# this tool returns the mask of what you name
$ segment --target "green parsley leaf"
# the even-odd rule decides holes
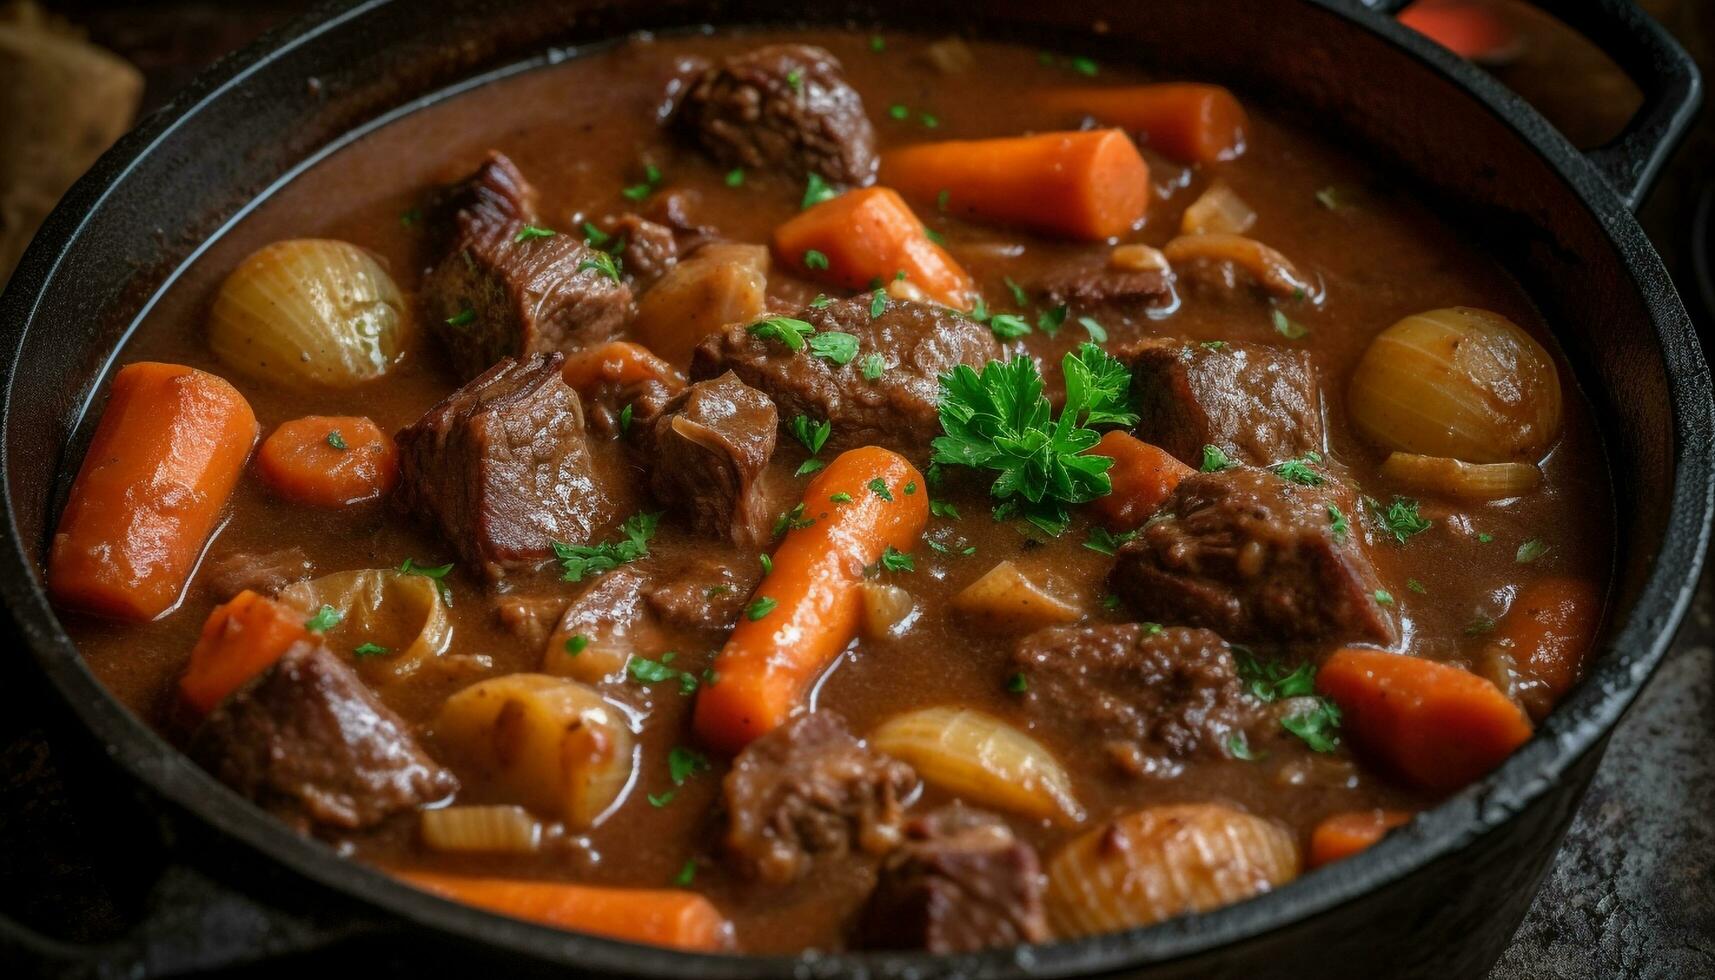
[[[809,249],[804,252],[803,259],[805,267],[812,270],[827,270],[829,266],[829,260],[824,252],[814,249]]]
[[[647,794],[647,799],[651,806],[657,808],[662,808],[670,804],[676,795],[676,791],[670,790],[659,795],[653,794]]]
[[[400,224],[406,228],[410,228],[422,221],[423,215],[421,208],[412,208],[403,212],[400,216]]]
[[[936,115],[926,112],[919,113],[919,120],[922,126],[932,129],[940,127],[940,120]]]
[[[879,318],[886,311],[887,299],[885,291],[880,288],[873,290],[869,311],[869,315],[872,320]]]
[[[1232,460],[1220,447],[1211,444],[1203,446],[1201,472],[1219,472],[1239,465],[1236,461]]]
[[[950,198],[950,191],[947,189],[943,189],[938,192],[936,200],[938,210],[942,212],[947,212]]]
[[[1406,585],[1407,589],[1418,594],[1427,594],[1427,588],[1422,582],[1414,578],[1408,578]]]
[[[1116,535],[1099,526],[1093,526],[1083,544],[1084,547],[1102,554],[1110,556],[1115,555],[1118,547],[1138,536],[1138,530],[1130,530]]]
[[[1146,622],[1142,624],[1145,634],[1151,636],[1155,636],[1163,634],[1165,629],[1161,624],[1153,622]]]
[[[1377,604],[1386,606],[1395,604],[1394,598],[1390,592],[1384,589],[1379,589],[1374,590],[1373,597]]]
[[[1320,454],[1313,452],[1306,452],[1302,457],[1291,459],[1276,464],[1271,468],[1276,474],[1293,483],[1309,487],[1319,486],[1325,482],[1325,478],[1312,467],[1323,462]]]
[[[682,867],[672,880],[672,884],[678,887],[688,887],[693,883],[697,870],[697,864],[695,859],[687,859]]]
[[[632,678],[640,683],[649,684],[677,679],[680,672],[668,664],[672,654],[663,654],[661,660],[653,660],[634,654],[627,662],[627,672]]]
[[[1226,341],[1216,340],[1211,341],[1205,341],[1199,342],[1199,347],[1211,351],[1219,351],[1227,346]]]
[[[904,494],[908,496],[914,495],[917,489],[916,481],[912,480],[906,482],[902,489]]]
[[[571,656],[576,656],[582,653],[589,645],[589,637],[583,634],[576,634],[567,638],[564,644],[564,651]]]
[[[710,763],[706,756],[696,750],[682,746],[675,746],[669,750],[668,760],[669,772],[671,780],[675,786],[682,786],[692,775],[712,769]]]
[[[1045,385],[1032,357],[989,361],[979,373],[965,364],[940,377],[939,415],[944,434],[932,441],[934,461],[997,471],[990,493],[997,500],[1018,507],[1022,516],[1047,533],[1060,534],[1069,519],[1067,506],[1090,501],[1111,492],[1111,458],[1088,454],[1100,437],[1091,424],[1133,424],[1138,417],[1129,410],[1129,374],[1123,364],[1089,342],[1061,359],[1066,382],[1066,400],[1057,420],[1044,391]]]
[[[889,107],[888,113],[890,117],[896,120],[904,120],[909,117],[910,111],[904,104],[895,104]]]
[[[1330,523],[1331,536],[1336,544],[1343,543],[1349,534],[1349,521],[1340,509],[1336,505],[1329,503],[1326,508]]]
[[[758,555],[760,567],[765,576],[771,573],[773,569],[773,564],[772,557],[766,553],[762,553]]]
[[[1021,670],[1010,675],[1006,684],[1006,688],[1010,693],[1019,694],[1026,693],[1029,688],[1028,678]]]
[[[827,307],[831,301],[829,297],[825,294],[818,294],[816,298],[809,303],[810,308],[817,309],[821,309]]]
[[[1091,340],[1097,343],[1105,343],[1109,338],[1107,331],[1097,320],[1089,316],[1080,316],[1077,321],[1087,332]]]
[[[808,174],[806,188],[801,200],[801,209],[807,209],[817,204],[837,196],[837,192],[823,179],[819,173],[813,171]]]
[[[595,248],[601,248],[609,242],[613,236],[589,221],[584,221],[581,227],[585,234],[585,242]]]
[[[1479,614],[1463,629],[1466,636],[1475,637],[1492,632],[1496,627],[1496,623],[1491,617]]]
[[[826,443],[831,434],[831,421],[815,422],[805,415],[797,415],[789,422],[789,429],[796,439],[813,455],[819,453]]]
[[[317,612],[304,622],[304,628],[313,633],[323,633],[339,624],[343,618],[343,614],[332,606],[324,603]]]
[[[353,649],[354,658],[363,659],[385,655],[390,652],[390,648],[370,642],[364,642]]]
[[[747,329],[747,333],[764,340],[773,340],[780,343],[795,352],[803,350],[806,344],[806,338],[816,333],[814,327],[805,321],[785,316],[774,316],[751,324]]]
[[[1270,313],[1271,320],[1274,330],[1279,334],[1289,340],[1296,340],[1305,337],[1310,331],[1302,324],[1289,318],[1278,309],[1272,309]]]
[[[841,366],[848,364],[857,356],[859,339],[853,334],[837,331],[824,331],[811,336],[808,343],[812,354]]]
[[[1062,304],[1049,310],[1038,312],[1036,327],[1050,337],[1056,336],[1067,318],[1069,306]]]
[[[627,403],[622,409],[618,418],[620,429],[622,434],[628,433],[631,426],[634,413],[634,407],[632,403]]]
[[[1012,339],[1032,333],[1030,325],[1020,316],[1012,314],[997,314],[988,319],[988,325],[996,337],[1003,340]]]
[[[781,514],[773,526],[773,536],[778,537],[788,530],[793,530],[807,528],[814,524],[814,519],[805,517],[805,505],[801,501],[791,509]]]
[[[662,174],[654,164],[644,164],[644,181],[639,184],[629,186],[620,190],[623,196],[634,201],[640,201],[649,196],[657,189],[662,179]]]
[[[1120,598],[1115,594],[1109,593],[1102,598],[1101,603],[1102,607],[1108,611],[1114,611],[1118,609],[1120,605]]]
[[[955,520],[960,518],[960,513],[954,503],[937,499],[930,501],[930,512],[935,516]]]
[[[884,37],[880,35],[872,35],[869,40],[869,47],[872,52],[879,53],[885,50],[886,44]]]
[[[1315,694],[1314,681],[1316,671],[1313,664],[1305,663],[1290,669],[1280,662],[1258,656],[1248,648],[1233,644],[1232,650],[1238,675],[1252,695],[1265,702]]]
[[[453,316],[446,319],[445,321],[449,326],[458,327],[462,327],[467,326],[475,322],[476,316],[475,310],[469,307],[465,307],[458,313]]]
[[[900,551],[890,545],[885,549],[880,561],[881,566],[885,571],[907,573],[915,571],[915,563],[911,554]]]
[[[1303,712],[1283,719],[1281,723],[1283,728],[1297,736],[1313,750],[1319,753],[1333,752],[1339,745],[1338,729],[1341,718],[1340,710],[1333,702],[1323,698],[1317,698],[1314,706]]]
[[[1373,513],[1384,529],[1395,537],[1398,543],[1403,544],[1411,537],[1427,530],[1432,526],[1432,522],[1422,517],[1419,512],[1419,501],[1396,496],[1385,508],[1377,501],[1367,498]]]
[[[866,355],[861,364],[861,373],[866,380],[874,381],[880,378],[885,370],[885,361],[879,353],[871,353]]]
[[[928,226],[923,226],[923,232],[926,237],[937,245],[945,246],[947,243],[944,235]]]
[[[1088,57],[1076,56],[1068,60],[1069,67],[1076,73],[1089,77],[1095,77],[1099,71],[1098,63]]]
[[[399,569],[400,574],[422,576],[432,580],[444,605],[450,608],[453,604],[453,597],[450,585],[444,581],[453,568],[453,563],[432,567],[419,566],[412,558],[405,558]]]
[[[808,458],[797,469],[794,474],[795,477],[799,477],[809,475],[819,471],[826,466],[826,462],[813,458]]]
[[[1486,532],[1482,532],[1477,535],[1477,537],[1480,543],[1490,543],[1494,540],[1494,536],[1491,534]]]
[[[743,185],[745,180],[745,172],[743,168],[734,168],[727,173],[724,179],[726,186],[735,188]]]
[[[841,491],[830,496],[830,502],[837,504],[844,504],[851,503],[854,498],[849,493]]]
[[[1549,550],[1549,546],[1540,539],[1533,538],[1521,544],[1517,550],[1515,557],[1516,563],[1527,564],[1535,561]]]
[[[757,621],[765,617],[777,608],[778,604],[777,600],[766,596],[760,596],[751,603],[745,610],[746,617],[751,621]]]
[[[333,448],[340,451],[345,451],[349,449],[347,442],[338,430],[334,429],[329,431],[325,439],[326,443]]]
[[[1003,277],[1003,281],[1010,292],[1016,306],[1022,309],[1031,306],[1030,296],[1024,288],[1009,277]]]
[[[868,482],[867,487],[874,494],[887,502],[892,502],[894,498],[890,490],[882,478],[878,477]]]
[[[802,93],[803,89],[803,72],[799,69],[794,69],[789,71],[786,77],[789,85],[796,93]]]
[[[649,555],[648,543],[655,533],[661,513],[636,513],[621,525],[622,540],[595,545],[571,545],[556,541],[550,542],[555,556],[564,569],[562,580],[576,582],[587,576],[594,576]]]
[[[1328,186],[1315,191],[1315,198],[1320,205],[1331,212],[1337,210],[1345,204],[1341,199],[1338,189],[1334,186]]]
[[[1231,758],[1247,761],[1255,761],[1256,757],[1248,745],[1248,740],[1243,730],[1233,732],[1229,737],[1226,743],[1228,754]]]
[[[608,252],[597,250],[579,264],[578,268],[579,272],[589,269],[595,269],[599,275],[606,277],[617,283],[621,280],[621,272],[619,262]]]
[[[521,243],[532,240],[553,237],[557,235],[556,231],[549,228],[526,224],[517,233],[513,238],[514,243]]]

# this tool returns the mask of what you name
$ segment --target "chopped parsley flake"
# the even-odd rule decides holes
[[[749,605],[745,611],[746,617],[751,621],[757,621],[765,617],[777,608],[778,604],[777,600],[766,596],[760,596]]]
[[[1338,729],[1341,719],[1341,711],[1333,702],[1324,698],[1316,698],[1314,706],[1301,713],[1282,719],[1282,727],[1297,736],[1313,750],[1319,753],[1333,752],[1339,745]]]
[[[814,519],[805,517],[805,506],[801,501],[790,510],[783,513],[776,521],[773,528],[773,535],[777,537],[783,534],[788,530],[794,530],[808,528],[814,524]]]
[[[411,558],[406,558],[398,569],[401,574],[422,576],[432,580],[444,605],[450,608],[454,602],[450,585],[444,580],[454,567],[453,562],[439,566],[427,567],[419,565]]]
[[[1408,578],[1406,585],[1408,590],[1418,594],[1427,594],[1427,589],[1422,582],[1414,578]]]
[[[874,381],[881,377],[885,369],[885,363],[883,357],[878,353],[869,353],[862,361],[860,369],[864,379]]]
[[[869,40],[869,47],[872,52],[879,53],[885,50],[886,44],[884,37],[880,35],[872,35]]]
[[[627,403],[622,409],[618,418],[620,429],[622,434],[629,432],[634,414],[634,407],[632,403]]]
[[[423,214],[421,208],[412,208],[407,210],[400,215],[400,222],[403,227],[410,228],[414,226],[422,220]]]
[[[1367,498],[1373,513],[1385,530],[1393,535],[1398,543],[1403,544],[1411,537],[1428,530],[1432,526],[1432,522],[1422,517],[1419,511],[1419,501],[1409,498],[1395,497],[1385,508],[1377,501]]]
[[[1465,635],[1473,637],[1484,635],[1493,631],[1497,623],[1490,617],[1479,613],[1464,629]]]
[[[1391,593],[1387,590],[1378,588],[1374,591],[1373,596],[1377,604],[1382,605],[1393,605],[1395,601]]]
[[[1117,548],[1136,537],[1138,530],[1132,530],[1117,534],[1113,534],[1103,527],[1095,526],[1090,529],[1088,536],[1083,543],[1084,547],[1102,554],[1110,556],[1115,555]]]
[[[815,422],[806,415],[797,415],[789,422],[789,429],[796,439],[813,455],[819,453],[826,443],[831,434],[831,421]]]
[[[648,197],[658,189],[662,179],[662,175],[659,169],[653,164],[644,164],[644,182],[623,188],[620,193],[629,200],[640,201]]]
[[[807,269],[816,270],[827,270],[829,266],[829,261],[825,253],[815,249],[807,249],[803,256],[803,262]]]
[[[1202,461],[1200,468],[1202,472],[1219,472],[1239,465],[1236,461],[1232,460],[1220,447],[1211,444],[1203,446]]]
[[[938,192],[936,200],[938,210],[944,212],[948,210],[950,195],[949,189],[943,189]]]
[[[647,799],[651,806],[657,808],[662,808],[670,804],[676,795],[676,791],[670,790],[661,794],[647,794]]]
[[[1065,303],[1051,309],[1039,312],[1036,324],[1037,328],[1050,337],[1056,336],[1067,318],[1069,308]]]
[[[910,111],[904,104],[895,104],[890,106],[888,112],[890,117],[896,120],[904,120],[909,117]]]
[[[1012,314],[997,314],[988,319],[988,325],[996,337],[1003,340],[1013,339],[1032,333],[1030,325],[1020,316]]]
[[[745,178],[745,172],[743,168],[734,168],[727,173],[725,177],[725,182],[726,186],[735,188],[743,185]]]
[[[1477,535],[1477,537],[1480,543],[1490,543],[1494,540],[1494,536],[1491,534],[1486,532],[1482,532]]]
[[[844,504],[851,503],[854,498],[849,493],[841,491],[830,496],[830,502],[837,504]]]
[[[692,776],[700,772],[709,771],[711,766],[706,756],[696,750],[682,746],[675,746],[669,750],[668,760],[669,774],[674,786],[681,786]]]
[[[1010,675],[1006,684],[1006,688],[1010,693],[1019,694],[1026,693],[1029,688],[1028,678],[1021,670]]]
[[[914,495],[917,489],[917,485],[915,481],[908,481],[902,488],[905,495],[910,496]]]
[[[859,342],[856,336],[848,333],[836,331],[824,331],[810,337],[808,344],[812,354],[841,366],[850,363],[857,355]]]
[[[1104,343],[1109,339],[1107,331],[1097,320],[1089,316],[1080,316],[1077,321],[1086,331],[1091,340],[1096,343]]]
[[[1101,603],[1102,607],[1108,611],[1114,611],[1118,609],[1120,604],[1120,598],[1115,594],[1109,593],[1102,598]]]
[[[882,478],[878,477],[868,482],[867,487],[871,492],[885,501],[892,502],[894,498],[890,490]]]
[[[900,551],[890,545],[885,549],[880,561],[880,565],[884,570],[892,572],[915,572],[915,562],[911,554]]]
[[[1516,552],[1515,559],[1517,563],[1526,564],[1533,562],[1539,558],[1549,550],[1549,546],[1539,539],[1533,538],[1520,545]]]
[[[1308,328],[1296,321],[1289,318],[1277,308],[1270,311],[1271,322],[1276,333],[1289,340],[1296,340],[1305,337],[1309,332]]]
[[[304,628],[313,633],[324,633],[336,626],[343,620],[343,614],[332,606],[324,603],[317,612],[304,622]]]
[[[1256,757],[1248,745],[1248,740],[1243,730],[1234,732],[1229,736],[1226,745],[1229,757],[1245,761],[1255,761]]]
[[[1319,453],[1307,452],[1301,457],[1287,460],[1274,465],[1272,469],[1276,474],[1289,481],[1307,487],[1319,486],[1325,482],[1325,478],[1312,467],[1323,462]]]
[[[881,288],[873,289],[869,312],[871,320],[879,318],[885,312],[887,299],[885,291]]]
[[[601,250],[597,250],[579,264],[577,272],[592,269],[596,270],[600,276],[604,276],[617,283],[621,280],[621,272],[619,262],[612,254]]]
[[[589,637],[583,634],[574,634],[566,639],[564,646],[565,652],[571,656],[576,656],[582,653],[589,645]]]
[[[801,200],[801,209],[807,209],[817,204],[837,196],[837,192],[823,179],[819,173],[813,171],[808,174],[806,188]]]
[[[326,443],[335,450],[346,451],[349,447],[345,439],[339,431],[337,429],[329,431],[326,437]]]
[[[829,297],[825,294],[818,294],[816,298],[809,303],[810,308],[817,309],[821,309],[827,307],[831,301]]]
[[[782,344],[794,352],[803,350],[806,345],[806,338],[816,333],[814,327],[805,321],[785,316],[777,316],[764,319],[750,325],[747,329],[748,333],[765,341],[772,340]]]
[[[697,869],[696,859],[687,859],[671,883],[678,887],[688,887],[693,883]]]
[[[354,658],[363,659],[385,655],[390,652],[390,648],[371,642],[364,642],[353,649]]]
[[[936,499],[930,501],[929,510],[935,516],[955,520],[959,519],[961,515],[956,506],[950,502]]]
[[[794,474],[795,477],[800,477],[812,474],[821,470],[826,466],[826,462],[813,458],[808,458],[797,469]]]
[[[445,321],[449,326],[458,327],[462,327],[467,326],[475,322],[476,316],[475,310],[469,307],[465,307],[458,313],[453,316],[446,319]]]
[[[797,68],[789,71],[786,77],[789,85],[796,93],[802,93],[803,89],[803,72]]]
[[[1315,667],[1307,662],[1291,669],[1277,661],[1260,657],[1247,648],[1234,645],[1232,649],[1239,678],[1245,683],[1250,693],[1259,700],[1266,702],[1314,694]]]
[[[766,553],[760,553],[758,557],[760,566],[764,575],[770,574],[773,569],[773,562],[771,556]]]
[[[588,576],[594,576],[649,555],[648,543],[655,533],[661,513],[636,513],[621,525],[622,540],[595,545],[571,545],[556,541],[550,542],[555,556],[563,568],[563,581],[577,582]]]
[[[1015,304],[1022,309],[1031,305],[1031,300],[1029,294],[1024,288],[1009,277],[1003,277],[1003,281],[1010,292]]]
[[[1330,530],[1333,540],[1336,544],[1343,543],[1349,534],[1349,521],[1340,509],[1336,505],[1329,503],[1326,508],[1330,523]]]
[[[533,240],[553,237],[557,235],[556,231],[549,228],[526,224],[517,233],[513,238],[514,243],[521,243]]]

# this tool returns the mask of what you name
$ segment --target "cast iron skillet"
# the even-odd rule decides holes
[[[58,973],[139,975],[227,965],[253,957],[327,950],[347,969],[355,947],[445,972],[464,958],[636,977],[1210,976],[1375,975],[1446,978],[1481,975],[1518,924],[1618,718],[1656,665],[1683,614],[1704,557],[1713,498],[1710,377],[1681,303],[1630,213],[1699,102],[1699,79],[1687,55],[1625,0],[1556,1],[1549,7],[1607,47],[1645,91],[1644,109],[1615,144],[1583,156],[1489,77],[1350,0],[1104,0],[1076,5],[1007,0],[976,4],[849,0],[780,10],[765,2],[555,0],[527,5],[485,0],[340,2],[224,61],[105,156],[45,224],[0,303],[5,352],[0,447],[8,541],[0,553],[0,589],[31,655],[102,751],[167,805],[177,841],[162,891],[133,932],[105,946],[73,948],[3,921],[0,934],[11,962]],[[751,958],[693,956],[568,934],[490,915],[418,893],[291,832],[216,783],[109,696],[84,667],[41,591],[40,556],[93,416],[88,410],[123,339],[163,282],[251,201],[331,145],[453,87],[635,29],[804,18],[929,31],[961,29],[1149,65],[1165,74],[1220,81],[1368,152],[1492,249],[1542,305],[1596,407],[1616,481],[1620,550],[1607,628],[1589,677],[1507,764],[1363,855],[1238,906],[1137,931],[1051,946],[960,957],[857,955]]]

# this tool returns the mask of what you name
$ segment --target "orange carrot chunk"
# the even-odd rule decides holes
[[[911,199],[936,202],[952,213],[1072,239],[1101,240],[1128,232],[1143,218],[1149,199],[1149,170],[1129,136],[1120,130],[1054,132],[1020,137],[939,142],[905,147],[882,154],[879,179]]]
[[[1220,86],[1194,83],[1163,83],[1147,85],[1098,89],[1049,90],[1039,94],[1038,99],[1044,106],[1089,116],[1137,135],[1142,144],[1173,158],[1189,163],[1209,163],[1234,159],[1245,150],[1249,122],[1244,109],[1230,91]]]
[[[143,361],[121,368],[112,382],[108,401],[72,488],[51,546],[47,574],[49,595],[59,606],[131,621],[152,620],[176,604],[210,537],[257,438],[258,425],[251,407],[238,391],[220,377],[179,365]]]
[[[1376,809],[1338,813],[1321,820],[1312,831],[1306,866],[1314,868],[1347,858],[1377,843],[1391,830],[1409,822],[1413,815],[1404,811]]]
[[[1512,655],[1522,700],[1538,719],[1578,680],[1586,653],[1592,644],[1602,613],[1601,596],[1595,584],[1587,580],[1555,577],[1534,581],[1523,587],[1489,640],[1504,645]]]
[[[1461,57],[1487,63],[1503,62],[1518,55],[1522,47],[1521,35],[1506,19],[1504,15],[1487,3],[1477,3],[1470,0],[1420,0],[1401,11],[1397,18],[1400,23],[1424,35]]]
[[[1362,750],[1413,783],[1431,790],[1452,791],[1490,772],[1531,736],[1532,726],[1522,710],[1489,681],[1460,668],[1412,656],[1349,647],[1336,652],[1319,668],[1316,681],[1318,689],[1340,706],[1343,726]]]
[[[675,390],[684,386],[684,379],[672,366],[641,344],[625,341],[611,341],[566,354],[561,373],[567,385],[585,395],[602,385],[627,385],[650,381],[658,381]]]
[[[663,889],[632,889],[489,877],[469,877],[429,872],[394,870],[393,875],[422,890],[497,913],[566,930],[579,931],[627,941],[688,950],[717,951],[729,946],[732,928],[708,898],[691,891]]]
[[[922,477],[906,459],[881,447],[864,447],[841,454],[810,482],[800,511],[787,515],[792,527],[772,557],[772,569],[760,582],[748,608],[712,666],[717,679],[699,690],[694,725],[703,742],[731,753],[783,723],[821,672],[843,651],[856,634],[860,618],[865,567],[877,563],[889,547],[908,552],[927,524],[927,491]]]
[[[1091,509],[1111,530],[1126,531],[1141,527],[1163,504],[1183,478],[1195,471],[1164,450],[1119,430],[1113,430],[1104,434],[1091,453],[1116,460],[1108,472],[1112,485],[1112,493],[1091,502]]]
[[[215,608],[205,623],[179,684],[182,700],[199,714],[206,714],[236,689],[274,663],[293,643],[311,638],[302,612],[246,589],[224,604]]]
[[[891,283],[903,272],[904,280],[941,304],[969,310],[975,297],[971,277],[947,252],[929,238],[922,223],[895,191],[880,186],[850,191],[807,209],[775,228],[772,247],[778,259],[798,274],[842,288],[857,290],[871,288],[872,282]]]
[[[378,499],[390,491],[398,479],[397,453],[393,441],[366,417],[309,416],[283,423],[262,442],[255,463],[259,475],[274,493],[291,502],[314,507],[335,508]]]

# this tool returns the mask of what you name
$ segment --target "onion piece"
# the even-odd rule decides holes
[[[1181,231],[1183,235],[1222,234],[1242,235],[1250,230],[1257,220],[1257,213],[1223,181],[1216,179],[1182,214]]]
[[[914,599],[908,591],[898,586],[874,581],[865,581],[862,586],[863,604],[863,632],[868,637],[884,637],[893,635],[908,618],[915,608]]]
[[[924,779],[966,800],[1066,824],[1081,823],[1085,813],[1073,795],[1070,776],[1051,752],[1033,738],[995,717],[979,711],[953,707],[933,707],[891,718],[871,734],[869,742],[882,752],[911,764]]]
[[[1138,243],[1128,243],[1114,247],[1109,256],[1109,267],[1118,271],[1156,271],[1167,273],[1171,271],[1170,263],[1162,251],[1146,244]]]
[[[544,815],[562,819],[575,831],[593,827],[612,810],[632,781],[636,743],[622,712],[587,685],[549,675],[522,673],[481,681],[452,695],[444,702],[433,726],[433,738],[464,781]]]
[[[1419,494],[1440,494],[1474,500],[1493,500],[1519,496],[1534,490],[1541,484],[1541,472],[1536,466],[1526,463],[1469,463],[1446,457],[1427,456],[1396,451],[1391,453],[1380,469],[1380,475],[1385,479]]]
[[[954,608],[985,628],[998,631],[1029,630],[1044,626],[1074,622],[1084,617],[1082,610],[1048,591],[1027,577],[1010,560],[1003,560],[954,596],[951,603]]]
[[[1353,424],[1365,439],[1384,449],[1477,463],[1536,462],[1559,435],[1562,419],[1562,397],[1556,367],[1544,347],[1504,316],[1478,309],[1459,307],[1428,311],[1403,318],[1375,338],[1353,372],[1347,403]]]
[[[404,679],[448,649],[454,628],[432,578],[404,574],[392,569],[362,569],[339,572],[286,586],[279,592],[279,600],[303,612],[308,620],[327,605],[337,613],[338,619],[323,635],[333,649],[352,658],[363,679],[375,685]]]
[[[716,242],[700,247],[666,273],[641,296],[631,328],[634,338],[672,365],[682,368],[689,364],[692,351],[704,337],[729,324],[754,319],[763,312],[770,255],[765,245]]]
[[[340,240],[298,239],[273,243],[249,255],[220,286],[210,315],[209,344],[221,361],[253,377],[339,387],[353,385],[383,377],[402,355],[412,326],[402,293],[379,261],[367,251]]]
[[[1298,299],[1311,297],[1313,292],[1310,284],[1287,258],[1278,251],[1251,238],[1236,234],[1210,233],[1175,237],[1163,247],[1163,253],[1176,270],[1182,270],[1184,264],[1194,262],[1226,263],[1243,270],[1264,289],[1281,299]]]
[[[974,68],[976,63],[976,54],[963,39],[955,36],[950,36],[933,42],[927,45],[923,53],[925,60],[942,74],[950,76],[962,74]]]
[[[521,807],[509,805],[456,805],[422,812],[419,828],[423,843],[433,850],[448,853],[488,853],[521,854],[535,853],[541,847],[542,827],[538,820]]]
[[[1072,840],[1047,865],[1046,905],[1051,926],[1062,939],[1095,935],[1156,923],[1179,915],[1210,910],[1254,896],[1290,881],[1299,873],[1300,859],[1294,836],[1276,823],[1212,803],[1155,806],[1123,816]]]

